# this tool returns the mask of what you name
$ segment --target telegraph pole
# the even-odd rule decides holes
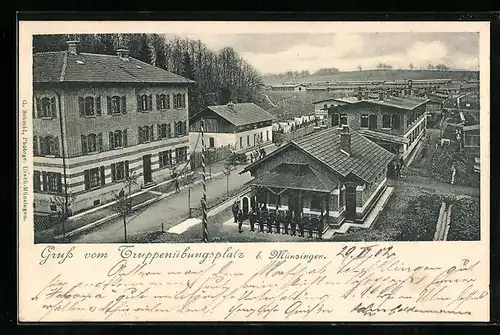
[[[202,175],[202,179],[203,193],[201,202],[202,208],[202,222],[203,242],[208,242],[207,214],[206,193],[207,193],[206,182],[205,159],[205,153],[204,130],[204,119],[201,119],[200,126],[201,142],[202,148],[201,155]]]

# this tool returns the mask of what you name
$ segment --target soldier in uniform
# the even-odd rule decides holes
[[[254,209],[252,209],[252,210],[249,217],[250,226],[250,230],[253,232],[254,232],[256,217],[256,213]]]
[[[275,223],[276,229],[276,233],[279,234],[280,234],[281,223],[282,219],[282,214],[278,212],[276,216]]]
[[[244,219],[242,210],[239,210],[237,215],[238,223],[238,229],[239,233],[242,233],[242,226]]]
[[[271,213],[268,218],[267,223],[268,233],[273,233],[273,229],[272,228],[274,224],[276,217],[277,216],[273,213]]]
[[[291,228],[291,234],[292,236],[296,236],[297,221],[298,219],[296,216],[295,218],[292,214],[290,222]]]
[[[234,204],[232,206],[232,210],[234,221],[234,223],[236,223],[238,218],[239,206],[237,201],[235,200]]]
[[[266,221],[265,214],[262,212],[260,212],[259,217],[259,231],[263,233],[264,232],[264,228],[265,222]]]
[[[304,237],[304,231],[306,218],[305,217],[300,220],[299,220],[298,224],[299,228],[299,235],[300,237]]]
[[[284,234],[289,234],[289,228],[291,217],[290,213],[289,212],[284,215],[283,222],[284,230]]]

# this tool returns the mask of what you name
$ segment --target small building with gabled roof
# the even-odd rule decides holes
[[[245,152],[255,149],[260,146],[272,143],[272,124],[275,117],[260,107],[253,103],[234,103],[230,102],[225,105],[208,106],[204,109],[190,118],[190,141],[195,151],[201,151],[201,145],[195,145],[199,140],[201,121],[204,120],[204,129],[205,143],[207,148],[214,148],[230,146],[235,152]]]
[[[342,128],[330,128],[289,142],[265,157],[246,167],[241,173],[250,172],[254,178],[250,183],[256,197],[251,201],[254,206],[263,205],[270,210],[287,211],[296,221],[305,216],[318,217],[326,227],[339,225],[345,219],[356,222],[363,222],[386,187],[386,176],[388,163],[393,159],[394,155],[348,126]]]

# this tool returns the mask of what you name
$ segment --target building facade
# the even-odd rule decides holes
[[[54,197],[74,196],[74,200],[69,209],[74,213],[115,200],[115,193],[123,189],[125,180],[130,176],[136,176],[136,184],[131,186],[131,192],[169,177],[173,166],[183,169],[189,157],[188,116],[188,85],[191,81],[130,57],[127,50],[119,50],[118,56],[79,53],[77,43],[71,42],[68,51],[34,54],[33,107],[33,141],[34,159],[35,211],[41,213],[51,213],[59,210],[54,201]]]
[[[348,127],[341,128],[330,128],[289,142],[264,158],[246,167],[241,173],[249,171],[254,178],[250,183],[252,187],[252,206],[264,207],[268,210],[285,212],[294,220],[299,220],[304,216],[318,218],[323,223],[322,227],[337,226],[347,219],[354,222],[363,222],[386,187],[387,164],[393,159],[393,154]]]
[[[331,126],[338,127],[345,125],[349,126],[396,155],[397,160],[401,158],[405,161],[421,139],[426,129],[426,105],[429,100],[412,96],[397,97],[391,96],[381,93],[378,99],[363,100],[360,94],[356,102],[340,106],[329,108],[329,117]]]
[[[253,103],[230,103],[224,105],[210,106],[190,118],[190,142],[194,151],[201,151],[202,145],[196,145],[199,141],[201,120],[204,120],[204,128],[205,144],[207,148],[215,148],[228,146],[237,152],[246,152],[256,148],[258,146],[272,143],[272,124],[275,117]]]

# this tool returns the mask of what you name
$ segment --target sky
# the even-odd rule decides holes
[[[469,32],[456,32],[434,33],[412,32],[389,33],[274,33],[264,34],[260,33],[250,34],[205,34],[189,35],[190,38],[200,39],[212,50],[217,51],[226,46],[232,46],[244,59],[248,61],[263,74],[284,72],[290,70],[307,70],[313,72],[321,68],[335,67],[342,71],[350,71],[357,70],[359,65],[364,69],[374,69],[377,64],[382,62],[391,65],[395,68],[408,68],[410,63],[416,68],[425,67],[430,63],[435,64],[444,64],[453,69],[479,70],[479,33]]]

